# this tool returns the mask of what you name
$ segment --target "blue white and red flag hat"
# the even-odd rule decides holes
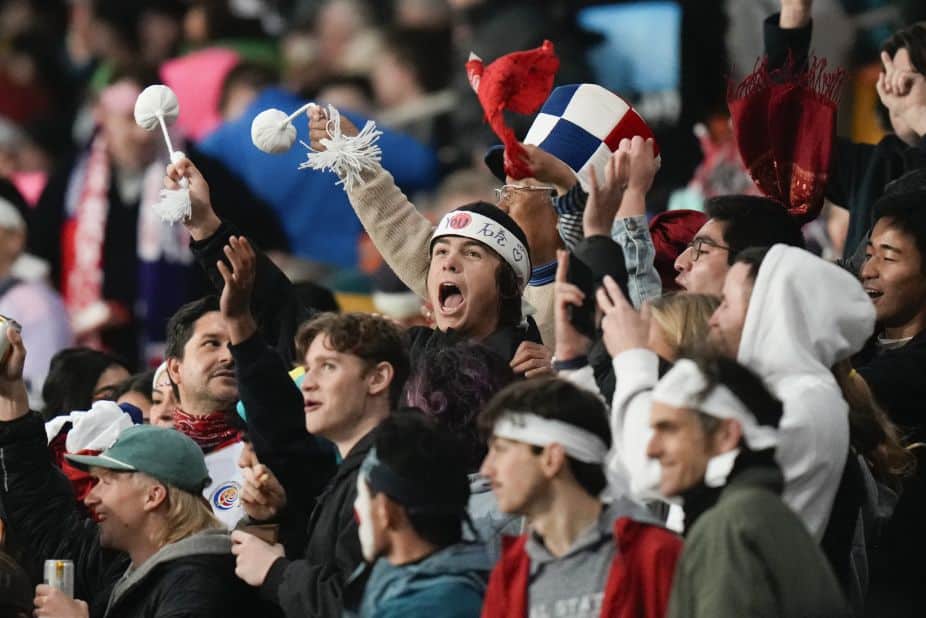
[[[603,178],[604,165],[623,139],[639,135],[645,138],[653,138],[653,132],[640,115],[620,96],[597,84],[584,83],[565,85],[555,88],[541,108],[522,143],[536,146],[560,159],[574,171],[584,190],[589,190],[589,170],[594,167],[599,179]],[[501,180],[506,179],[503,164],[503,146],[494,146],[486,153],[485,161],[490,170]]]

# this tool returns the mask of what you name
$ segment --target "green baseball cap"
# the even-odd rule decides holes
[[[211,482],[201,448],[190,438],[177,430],[147,425],[135,425],[122,431],[113,445],[98,455],[64,455],[68,460],[80,469],[87,470],[92,466],[117,471],[142,472],[164,483],[198,495]]]

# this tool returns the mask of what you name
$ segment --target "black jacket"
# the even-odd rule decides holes
[[[920,442],[926,440],[926,383],[923,379],[923,373],[926,366],[926,330],[917,335],[905,345],[899,348],[878,353],[873,339],[853,360],[853,365],[871,389],[875,398],[883,407],[892,421],[901,427],[904,432],[909,434],[912,442]]]
[[[919,148],[910,147],[894,135],[887,135],[876,145],[855,143],[839,137],[834,144],[825,195],[827,199],[849,211],[850,221],[843,257],[847,259],[853,256],[872,226],[875,201],[884,194],[885,185],[909,171],[926,166],[926,139]],[[766,19],[764,26],[765,50],[769,60],[769,67],[773,69],[783,66],[788,60],[789,54],[798,66],[806,64],[810,44],[812,24],[803,28],[783,30],[778,25],[778,13]]]
[[[528,325],[501,327],[479,343],[489,349],[507,362],[513,358],[516,351],[522,342],[527,341],[542,343],[539,331],[533,319],[528,317]],[[410,361],[413,367],[425,352],[432,349],[451,346],[467,339],[452,329],[446,331],[420,326],[408,329],[409,351]]]
[[[258,596],[234,575],[234,560],[227,535],[220,533],[202,533],[167,546],[139,567],[116,597],[112,607],[106,610],[113,590],[131,564],[126,553],[101,548],[97,524],[79,514],[69,481],[52,464],[42,420],[38,414],[31,413],[12,422],[0,422],[0,459],[4,464],[0,472],[0,502],[7,519],[9,549],[25,568],[33,583],[41,582],[43,561],[47,559],[68,559],[74,562],[75,597],[87,601],[93,618],[174,617],[211,617],[272,615],[261,607]],[[201,544],[196,537],[211,537]]]
[[[375,429],[356,444],[339,466],[337,472],[320,496],[310,518],[307,532],[309,539],[303,560],[278,559],[271,567],[261,589],[261,596],[277,603],[289,618],[319,617],[323,618],[340,616],[343,610],[343,597],[345,582],[363,561],[357,526],[354,516],[357,477],[360,466],[374,442]]]

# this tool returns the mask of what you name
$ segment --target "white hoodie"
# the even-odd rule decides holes
[[[785,478],[784,500],[803,520],[814,537],[819,541],[825,530],[847,456],[849,440],[848,406],[829,368],[859,351],[874,330],[875,310],[859,281],[845,270],[795,247],[776,245],[767,254],[759,270],[750,300],[738,353],[737,360],[757,373],[784,405],[777,459]]]
[[[784,405],[777,459],[786,481],[783,499],[800,516],[817,541],[822,539],[842,473],[848,449],[848,407],[829,368],[858,351],[873,331],[875,315],[873,306],[857,280],[847,272],[801,249],[778,245],[769,250],[758,273],[747,312],[737,360],[757,373]],[[658,357],[646,348],[625,351],[612,360],[617,378],[611,413],[613,445],[608,464],[610,475],[629,477],[630,491],[635,497],[649,499],[658,494],[659,464],[645,455],[652,432],[649,425],[652,391],[658,380]],[[598,391],[590,367],[565,376],[587,389]]]

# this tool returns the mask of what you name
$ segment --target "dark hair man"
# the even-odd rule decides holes
[[[480,471],[490,479],[501,511],[524,516],[531,531],[506,547],[491,576],[483,613],[487,616],[553,615],[555,607],[590,608],[585,615],[663,617],[676,561],[681,548],[680,540],[652,520],[643,508],[622,497],[609,504],[598,497],[608,484],[603,466],[611,441],[606,411],[599,397],[559,378],[543,378],[510,385],[494,398],[480,416],[480,424],[490,435],[489,452]]]
[[[708,199],[704,206],[709,219],[699,230],[686,250],[679,255],[675,262],[676,282],[686,291],[705,294],[720,295],[725,277],[737,254],[744,249],[755,246],[769,246],[780,243],[803,248],[804,244],[800,228],[781,204],[767,198],[752,196],[723,196]]]
[[[353,576],[358,579],[366,569],[370,574],[355,613],[361,617],[394,616],[429,618],[436,615],[462,618],[479,616],[491,564],[482,543],[463,543],[463,527],[469,495],[467,468],[460,443],[452,435],[437,427],[418,410],[406,409],[385,420],[378,429],[373,446],[362,463],[357,480],[357,497],[353,506],[359,521],[359,536],[364,558],[369,564]]]

